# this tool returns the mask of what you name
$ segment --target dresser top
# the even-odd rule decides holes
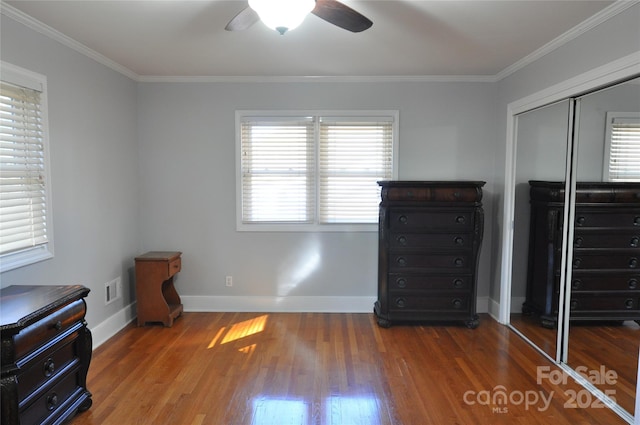
[[[38,320],[52,310],[67,303],[71,300],[82,298],[87,296],[90,290],[87,288],[79,285],[61,286],[50,286],[42,285],[36,286],[24,285],[16,285],[0,289],[0,318],[1,322],[0,331],[4,331],[23,328]]]
[[[172,261],[176,259],[181,256],[181,252],[177,251],[150,251],[135,258],[136,261]]]
[[[387,187],[481,187],[485,185],[485,181],[420,181],[398,180],[377,181],[380,186]]]

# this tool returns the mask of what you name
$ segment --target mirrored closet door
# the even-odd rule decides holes
[[[608,396],[607,403],[623,417],[631,421],[635,408],[640,330],[640,77],[519,114],[515,126],[514,220],[511,280],[510,326],[533,345],[552,359],[586,378],[586,388],[596,397]]]
[[[617,401],[618,406],[631,414],[635,413],[635,397],[640,337],[640,78],[577,98],[575,132],[577,158],[576,165],[576,194],[573,227],[568,333],[568,341],[565,360],[573,370],[590,371],[593,377],[590,381],[601,391]]]
[[[568,170],[567,155],[572,104],[570,100],[560,102],[521,114],[517,117],[516,130],[517,138],[515,176],[514,232],[511,289],[512,300],[510,318],[512,326],[535,345],[553,359],[558,360],[558,328],[557,324],[558,310],[561,304],[559,291],[561,275],[561,255],[563,211],[566,203],[564,187]],[[544,203],[532,201],[531,194],[536,193],[543,182],[554,182],[564,190],[558,191],[552,203],[558,207],[553,211],[548,210]],[[535,227],[549,229],[539,235],[530,230]],[[541,257],[536,261],[548,263],[541,267],[535,264],[536,256]]]

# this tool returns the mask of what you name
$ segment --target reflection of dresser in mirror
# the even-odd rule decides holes
[[[572,266],[570,313],[570,319],[577,321],[617,321],[634,320],[640,324],[640,183],[583,183],[577,182]],[[526,300],[523,306],[523,313],[539,315],[543,326],[551,328],[557,325],[562,249],[563,220],[565,193],[563,182],[530,181],[530,194],[531,212]]]

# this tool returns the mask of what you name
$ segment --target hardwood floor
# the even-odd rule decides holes
[[[570,380],[565,386],[554,385],[548,378],[537,379],[537,367],[558,370],[513,332],[484,315],[478,328],[472,331],[463,326],[395,326],[386,330],[377,326],[372,314],[318,314],[184,313],[171,328],[129,326],[95,351],[89,373],[88,388],[93,394],[94,406],[72,420],[71,425],[95,424],[248,425],[308,425],[545,424],[619,424],[626,423],[606,407],[574,408],[567,405],[571,391],[580,392],[582,388]]]
[[[569,332],[568,364],[575,369],[581,367],[588,371],[598,371],[603,365],[607,370],[615,373],[615,385],[611,385],[605,379],[595,385],[604,391],[612,391],[617,403],[626,410],[633,413],[635,406],[635,397],[638,366],[638,354],[640,347],[640,325],[632,321],[626,321],[622,324],[608,324],[585,322],[572,323]],[[525,316],[513,314],[511,318],[512,324],[546,352],[555,358],[556,330],[542,327],[538,318],[534,316]]]

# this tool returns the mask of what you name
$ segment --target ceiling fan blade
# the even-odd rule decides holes
[[[246,8],[241,11],[233,18],[229,22],[226,26],[224,30],[231,31],[235,31],[246,30],[254,24],[259,21],[259,16],[251,7],[247,6]]]
[[[336,0],[316,0],[316,4],[311,13],[326,21],[346,30],[353,32],[360,32],[372,27],[372,21],[353,9]]]

